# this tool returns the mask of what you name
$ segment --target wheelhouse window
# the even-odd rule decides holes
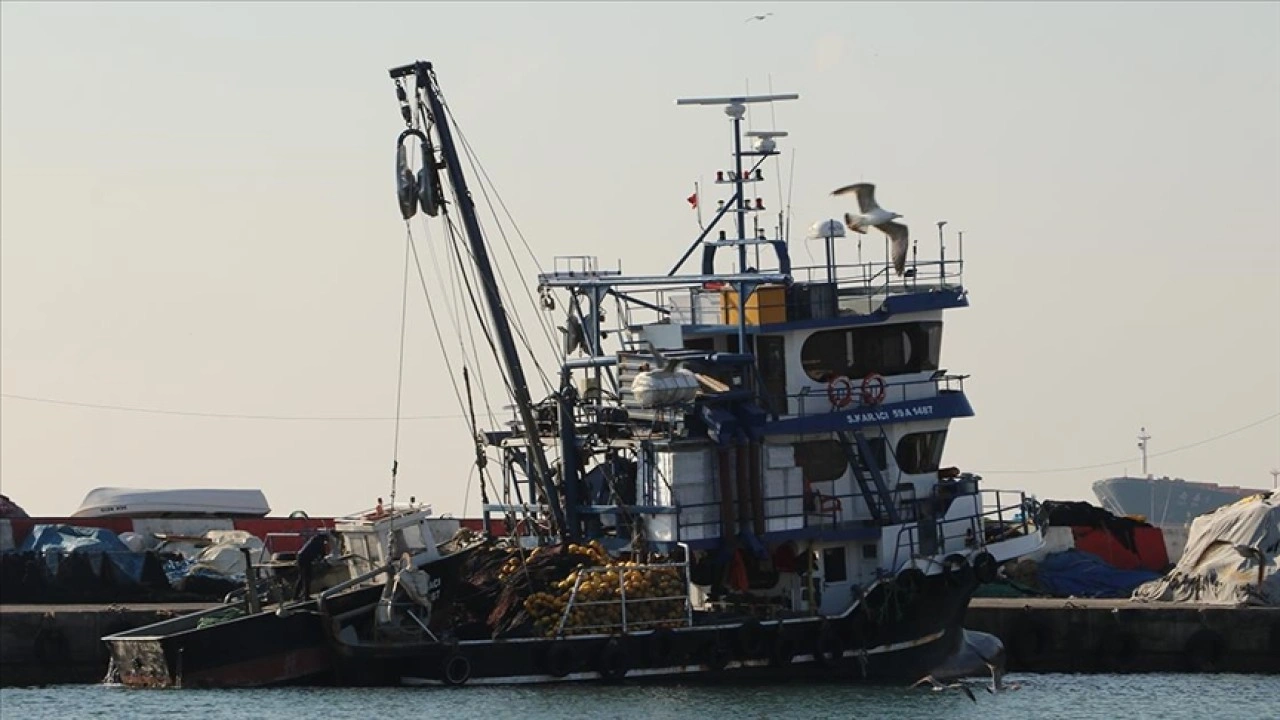
[[[806,373],[812,380],[825,382],[836,376],[860,378],[872,373],[891,375],[937,370],[939,361],[942,323],[934,321],[839,329],[817,332],[806,339],[801,349],[801,363]]]
[[[848,466],[848,461],[839,443],[834,440],[828,439],[796,443],[793,447],[796,466],[801,468],[804,479],[807,483],[813,483],[833,481],[843,476]]]
[[[916,433],[906,435],[899,441],[896,456],[899,467],[903,473],[912,474],[934,472],[939,468],[946,435],[946,429],[932,432]]]

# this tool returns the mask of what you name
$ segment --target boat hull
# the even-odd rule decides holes
[[[711,621],[684,628],[603,636],[568,636],[561,638],[521,638],[438,642],[361,644],[335,639],[338,681],[345,685],[397,685],[530,684],[579,681],[720,682],[801,680],[853,682],[911,682],[932,671],[959,647],[964,610],[976,585],[971,579],[961,582],[934,576],[907,595],[891,584],[881,586],[843,617],[810,617],[756,622],[737,620]]]
[[[325,683],[333,668],[333,656],[326,641],[325,620],[313,601],[295,606],[283,615],[271,610],[201,626],[201,620],[209,620],[233,607],[228,606],[150,625],[103,638],[109,650],[113,679],[129,687],[151,687],[216,688],[272,686],[303,682]],[[370,587],[336,596],[328,602],[334,612],[340,612],[375,603],[382,588]]]

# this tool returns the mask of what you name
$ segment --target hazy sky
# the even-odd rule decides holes
[[[391,416],[395,409],[404,232],[390,183],[394,140],[401,126],[387,68],[421,58],[434,61],[451,108],[538,255],[593,253],[632,272],[665,270],[697,233],[686,198],[694,180],[726,165],[727,131],[718,108],[676,108],[676,97],[766,90],[801,93],[801,101],[776,107],[795,162],[795,227],[845,211],[829,189],[862,179],[877,182],[882,200],[928,238],[936,219],[964,231],[971,308],[948,312],[942,365],[964,374],[976,417],[954,423],[944,461],[1047,498],[1092,499],[1091,480],[1140,468],[1134,435],[1145,424],[1157,454],[1271,418],[1234,435],[1150,461],[1153,473],[1264,487],[1280,452],[1280,3],[537,4],[3,4],[0,8],[0,385],[6,395],[185,412],[318,418]],[[278,513],[342,514],[369,506],[388,490],[394,426],[387,421],[230,419],[113,411],[4,398],[0,403],[0,487],[33,514],[69,514],[91,487],[261,487]],[[447,418],[405,422],[400,439],[401,489],[446,511],[461,512],[472,451],[464,424]],[[404,397],[405,415],[457,414],[420,294],[411,295]],[[1051,470],[1113,462],[1110,466],[1064,472],[997,473],[1002,470]]]

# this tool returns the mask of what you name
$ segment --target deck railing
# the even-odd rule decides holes
[[[957,545],[972,553],[977,553],[988,545],[1014,536],[1030,534],[1035,529],[1035,520],[1028,511],[1029,504],[1024,491],[979,490],[978,494],[980,511],[976,514],[954,518],[936,517],[932,520],[941,531],[937,535],[937,552],[929,555],[950,554]],[[895,573],[925,555],[920,549],[919,524],[909,524],[899,530],[895,546],[892,567]],[[960,495],[957,499],[972,496]]]

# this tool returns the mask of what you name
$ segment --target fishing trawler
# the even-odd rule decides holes
[[[565,334],[550,396],[535,402],[517,339],[526,340],[510,309],[516,301],[497,277],[464,169],[475,159],[453,139],[456,126],[431,63],[419,62],[390,70],[405,126],[397,142],[396,181],[400,210],[413,243],[412,218],[441,219],[476,318],[501,370],[515,415],[503,428],[480,429],[470,411],[486,525],[507,527],[462,564],[459,587],[446,598],[431,589],[432,566],[399,566],[404,586],[364,613],[345,612],[327,622],[341,682],[445,685],[668,678],[830,678],[848,681],[916,680],[956,649],[969,596],[980,581],[993,579],[998,565],[1044,544],[1025,494],[986,489],[978,476],[941,464],[949,423],[973,415],[961,376],[940,367],[943,312],[967,306],[962,251],[948,259],[940,222],[936,259],[923,259],[895,214],[879,209],[871,185],[851,186],[862,212],[814,224],[812,237],[825,242],[825,263],[810,268],[793,265],[785,216],[770,230],[764,201],[753,194],[786,131],[743,129],[748,106],[797,100],[793,94],[682,99],[676,104],[696,110],[720,109],[729,119],[734,152],[715,182],[729,197],[665,275],[629,275],[586,256],[556,258],[554,268],[538,276],[539,306]],[[876,228],[886,234],[886,258],[839,263],[846,227],[860,234]]]

